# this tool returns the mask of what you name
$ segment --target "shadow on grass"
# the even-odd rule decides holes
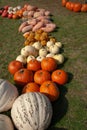
[[[64,128],[56,128],[55,125],[57,123],[62,119],[67,112],[68,108],[68,101],[65,96],[67,92],[67,88],[64,86],[62,86],[58,89],[60,89],[60,95],[59,99],[55,102],[52,103],[53,109],[53,114],[52,121],[48,129],[46,130],[68,130]]]

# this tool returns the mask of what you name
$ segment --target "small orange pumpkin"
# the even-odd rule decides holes
[[[40,87],[39,86],[38,84],[34,82],[29,82],[31,83],[26,84],[23,89],[22,92],[22,93],[33,92],[39,92]]]
[[[68,75],[67,72],[66,72],[63,70],[57,69],[59,70],[55,70],[52,74],[51,76],[52,80],[53,81],[59,84],[60,85],[65,85],[63,84],[67,83],[68,79]]]
[[[69,1],[67,0],[62,0],[62,6],[66,6],[66,3]]]
[[[52,81],[45,81],[45,83],[44,81],[40,87],[40,92],[44,94],[52,101],[53,101],[57,100],[60,94],[59,88],[58,88],[57,84]]]
[[[40,62],[35,59],[33,59],[29,61],[27,65],[27,69],[29,70],[36,71],[41,69],[41,62]]]
[[[80,3],[75,3],[73,9],[74,12],[80,12],[81,10],[82,4]]]
[[[43,58],[41,62],[41,67],[42,69],[50,72],[54,71],[57,67],[57,63],[55,59],[51,57],[45,57],[47,58]]]
[[[82,4],[81,11],[83,12],[87,12],[87,4]]]
[[[43,70],[39,70],[35,72],[34,76],[34,80],[37,84],[41,85],[43,82],[51,79],[51,75],[50,72]]]

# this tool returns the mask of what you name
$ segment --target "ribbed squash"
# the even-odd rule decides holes
[[[29,92],[31,93],[27,93],[20,96],[16,99],[11,110],[11,116],[15,125],[18,130],[43,130],[47,129],[51,121],[52,115],[52,107],[50,102],[48,98],[44,95],[38,92]]]
[[[11,109],[12,106],[14,101],[17,97],[18,96],[18,92],[15,86],[8,81],[3,79],[0,79],[0,112],[3,112],[8,110]]]

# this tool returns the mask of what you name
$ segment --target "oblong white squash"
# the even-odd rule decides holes
[[[11,110],[11,116],[15,125],[18,130],[43,130],[47,129],[51,121],[52,116],[53,112],[52,107],[50,101],[45,95],[38,92],[29,92],[31,93],[27,93],[23,94],[16,99]]]
[[[0,114],[0,130],[14,130],[14,128],[11,120],[10,117],[6,116],[7,115]]]
[[[17,97],[18,95],[18,91],[16,87],[8,81],[3,79],[0,79],[0,112],[9,111],[7,110],[11,109],[12,106],[14,101]]]

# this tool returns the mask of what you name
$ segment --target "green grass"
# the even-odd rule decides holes
[[[83,12],[76,13],[69,11],[65,8],[61,6],[61,0],[55,1],[57,0],[51,0],[41,1],[37,0],[37,2],[34,0],[8,0],[10,1],[4,0],[0,0],[0,7],[2,7],[7,4],[12,6],[21,5],[22,5],[29,2],[30,4],[35,5],[42,8],[45,8],[51,11],[53,15],[52,17],[53,21],[57,24],[57,30],[51,34],[56,37],[57,40],[62,42],[63,46],[63,53],[66,59],[65,63],[63,64],[62,69],[63,69],[69,73],[69,83],[68,83],[60,88],[61,94],[59,100],[53,103],[53,108],[54,112],[51,124],[49,128],[47,129],[52,130],[86,130],[87,128],[87,13],[81,13]],[[5,18],[0,17],[0,78],[3,78],[8,80],[12,82],[12,77],[9,73],[7,69],[7,67],[10,61],[15,59],[18,54],[19,56],[20,49],[23,47],[24,39],[21,33],[18,33],[18,28],[20,24],[21,20],[12,20]],[[4,113],[9,115],[9,112]]]

